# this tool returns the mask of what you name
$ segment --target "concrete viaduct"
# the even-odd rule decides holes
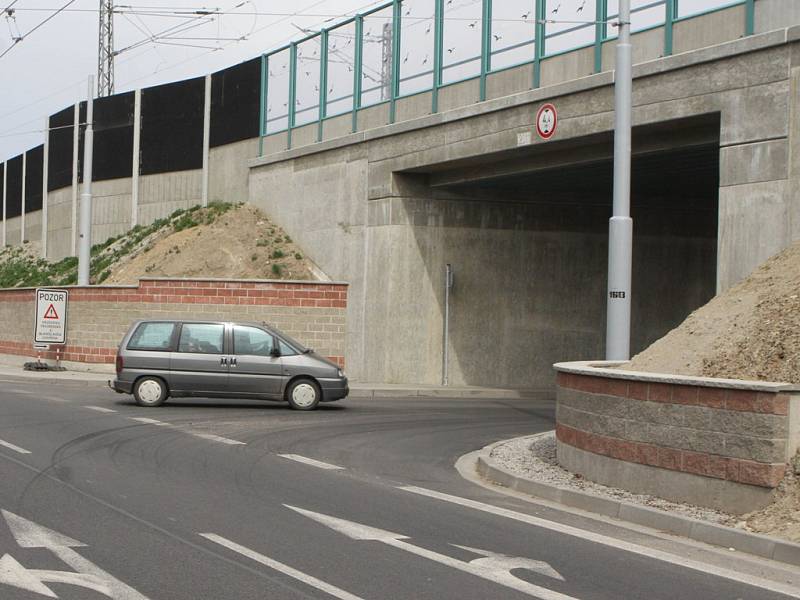
[[[349,281],[346,361],[354,380],[438,384],[443,374],[444,265],[454,266],[448,367],[450,384],[551,388],[555,361],[603,358],[608,221],[611,205],[613,126],[613,45],[612,41],[546,58],[537,66],[539,87],[531,88],[531,65],[523,65],[437,89],[436,112],[432,112],[432,90],[311,124],[214,149],[209,155],[210,200],[246,198],[282,225],[332,279]],[[742,2],[670,25],[671,54],[664,56],[665,25],[635,33],[632,208],[634,243],[632,351],[639,351],[682,321],[687,314],[747,275],[758,264],[800,236],[800,2],[789,0]],[[533,132],[536,110],[544,103],[554,103],[559,117],[556,134],[545,142]],[[166,202],[163,215],[176,207]]]

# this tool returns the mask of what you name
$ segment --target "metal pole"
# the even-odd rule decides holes
[[[140,171],[141,107],[141,88],[134,91],[134,107],[133,140],[132,174],[131,215],[130,228],[138,226],[138,219]]]
[[[6,218],[7,210],[7,179],[8,161],[3,161],[3,198],[2,215],[3,219],[2,224],[2,247],[7,246],[7,216]]]
[[[79,261],[78,266],[78,285],[89,285],[91,252],[92,198],[91,186],[92,180],[93,127],[93,99],[94,77],[89,75],[88,84],[86,126],[84,138],[83,183],[80,201]]]
[[[79,144],[80,120],[80,104],[78,101],[74,106],[73,131],[73,149],[72,180],[71,217],[71,240],[70,251],[72,256],[76,256],[78,252],[77,245],[77,235],[78,221],[77,217],[78,199]]]
[[[442,385],[445,386],[449,385],[449,326],[450,314],[449,316],[450,293],[453,283],[453,274],[452,265],[447,263],[445,273],[445,307],[443,334],[443,353],[442,376]]]
[[[27,189],[26,191],[27,168],[27,152],[22,152],[22,170],[21,193],[21,212],[20,245],[23,245],[26,239],[25,234],[26,201],[26,197]]]
[[[630,356],[630,321],[632,253],[632,220],[630,216],[631,125],[632,99],[632,86],[630,28],[630,0],[619,0],[619,33],[616,48],[615,83],[614,179],[613,188],[613,210],[609,225],[608,282],[606,351],[606,360],[628,360]]]
[[[211,74],[205,76],[204,101],[203,140],[202,175],[202,181],[201,202],[204,207],[208,205],[209,179],[209,162],[210,140],[211,97]]]
[[[48,251],[48,180],[49,158],[50,120],[48,116],[46,120],[43,156],[42,196],[42,212],[41,235],[41,252],[42,258],[46,259]]]

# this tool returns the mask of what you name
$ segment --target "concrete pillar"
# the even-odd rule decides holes
[[[7,173],[8,165],[7,161],[3,161],[3,175],[2,198],[2,247],[7,246],[7,237],[6,239],[7,229],[6,211],[7,203]]]
[[[21,204],[21,219],[20,223],[21,227],[20,232],[20,245],[22,245],[25,239],[25,220],[26,198],[26,180],[27,158],[27,152],[23,152],[22,157],[23,160],[22,165],[22,181]]]
[[[47,260],[47,253],[48,249],[47,245],[48,235],[48,180],[49,158],[49,139],[50,135],[49,120],[49,116],[46,120],[43,156],[42,196],[41,250],[42,258]]]
[[[792,51],[790,73],[790,91],[789,96],[790,108],[788,150],[788,158],[789,166],[788,170],[789,184],[787,194],[790,207],[790,234],[792,242],[800,239],[800,99],[800,51],[800,42],[794,44]]]
[[[202,206],[208,206],[209,170],[210,129],[211,97],[211,74],[205,76],[204,116],[203,127],[203,153],[202,176]]]
[[[74,107],[73,147],[72,184],[71,236],[71,252],[73,256],[77,256],[77,219],[78,197],[78,171],[80,122],[79,103],[76,103]]]
[[[141,111],[141,88],[134,91],[134,111],[133,134],[133,150],[132,173],[131,215],[130,228],[137,226],[138,222],[139,190],[140,154]]]

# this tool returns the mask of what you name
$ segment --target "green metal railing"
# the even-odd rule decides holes
[[[440,110],[440,90],[450,85],[473,80],[477,82],[476,102],[487,100],[487,81],[492,73],[530,64],[532,89],[541,86],[542,61],[550,57],[580,49],[593,48],[594,73],[603,71],[603,44],[614,37],[617,0],[397,0],[393,0],[263,55],[261,64],[260,155],[266,135],[284,134],[286,147],[291,149],[294,129],[316,123],[316,141],[323,141],[326,120],[342,115],[351,114],[351,132],[358,132],[360,113],[367,108],[384,106],[386,120],[391,124],[397,119],[397,103],[401,98],[430,93],[430,112],[434,113]],[[633,32],[663,27],[663,55],[672,55],[674,26],[681,21],[734,6],[744,6],[743,35],[753,34],[755,0],[704,0],[690,4],[684,0],[632,0],[631,18]],[[446,34],[461,31],[465,38],[479,35],[479,44],[445,48]],[[423,89],[402,95],[401,90],[423,83],[429,81]],[[302,69],[298,65],[298,48],[302,48]],[[308,68],[318,60],[318,68]]]

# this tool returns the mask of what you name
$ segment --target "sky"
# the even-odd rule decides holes
[[[211,73],[249,59],[341,21],[348,16],[382,4],[387,0],[115,0],[114,34],[115,64],[115,89],[117,93]],[[88,77],[97,74],[99,0],[0,0],[0,162],[43,143],[47,117],[87,97]],[[475,76],[479,69],[481,0],[445,0],[443,83]],[[433,45],[432,0],[403,0],[400,63],[401,95],[430,88]],[[533,0],[494,0],[492,31],[492,69],[531,60],[534,25]],[[548,0],[546,7],[546,34],[559,34],[546,40],[547,52],[554,52],[591,42],[595,29],[591,25],[574,32],[576,22],[589,23],[595,19],[595,0]],[[351,68],[353,31],[343,27],[330,37],[329,114],[346,110]],[[363,104],[381,101],[381,29],[391,16],[391,9],[374,14],[365,24]],[[299,51],[298,122],[316,119],[315,112],[308,108],[318,96],[318,41],[309,41]],[[654,0],[632,0],[632,6],[652,6],[632,16],[634,31],[663,21],[664,5],[652,7]],[[288,61],[277,55],[270,65],[270,90],[288,89]],[[269,101],[268,129],[285,127],[286,99],[275,93]],[[736,0],[679,0],[679,17],[731,3]],[[618,0],[608,0],[609,14],[617,12]]]
[[[206,74],[257,56],[263,52],[304,36],[302,28],[317,30],[338,21],[342,15],[381,4],[386,0],[117,0],[114,24],[115,70],[115,93]],[[5,10],[0,17],[0,54],[9,50],[0,60],[0,162],[42,143],[47,116],[88,97],[88,76],[97,74],[99,0],[75,0],[65,9],[15,44],[12,39],[28,32],[52,15],[70,0],[18,0],[8,9],[14,11],[10,18]],[[159,43],[150,42],[134,46],[177,24],[192,28],[159,39]],[[221,16],[200,18],[192,12],[201,9],[220,10]],[[0,0],[1,11],[14,0]]]

